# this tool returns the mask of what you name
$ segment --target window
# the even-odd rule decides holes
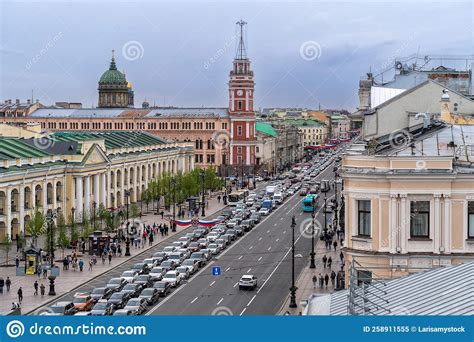
[[[238,136],[242,136],[242,126],[240,125],[238,126],[237,127],[237,134]]]
[[[369,200],[359,200],[358,203],[358,235],[366,236],[370,236],[371,234],[371,201]]]
[[[358,286],[362,286],[362,284],[370,284],[372,280],[372,272],[364,270],[358,270],[357,273],[357,282]]]
[[[238,110],[242,110],[242,101],[238,101],[237,104]]]
[[[474,203],[473,201],[469,201],[468,204],[468,238],[474,238]]]
[[[410,233],[411,237],[422,237],[426,238],[429,237],[429,231],[430,201],[411,201],[410,206]]]

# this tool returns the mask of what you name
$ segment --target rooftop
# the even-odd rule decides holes
[[[271,124],[263,122],[258,122],[258,120],[255,124],[255,127],[256,131],[263,133],[270,136],[275,137],[277,136],[277,132],[276,131]]]

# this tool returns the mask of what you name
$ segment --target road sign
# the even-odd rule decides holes
[[[216,266],[212,267],[212,275],[215,276],[220,276],[221,274],[221,267],[219,266]]]

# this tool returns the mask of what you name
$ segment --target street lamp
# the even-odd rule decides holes
[[[175,210],[176,204],[176,179],[174,178],[171,179],[171,183],[173,186],[173,218],[172,227],[171,225],[172,232],[175,232],[176,230],[176,224],[175,220],[176,216]]]
[[[291,308],[295,308],[297,307],[296,300],[296,292],[297,288],[295,285],[295,231],[296,221],[295,216],[293,216],[291,225],[292,231],[292,285],[290,288],[290,302],[289,307]]]
[[[314,241],[315,233],[315,229],[316,209],[316,201],[314,196],[313,198],[313,204],[312,221],[312,225],[311,244],[310,263],[310,264],[309,268],[313,269],[316,268],[315,263],[315,253],[314,246],[315,242]]]
[[[205,216],[205,174],[204,170],[200,170],[200,172],[199,174],[202,180],[202,216]]]
[[[129,227],[129,223],[130,225],[129,218],[129,202],[130,192],[129,190],[125,190],[125,194],[124,192],[126,203],[126,210],[127,222],[126,220],[127,237],[125,243],[126,246],[125,251],[125,256],[131,256],[130,250],[130,246]]]
[[[96,227],[96,212],[97,204],[94,200],[92,203],[93,213],[93,218],[92,216],[93,221],[93,228],[95,231]]]
[[[54,232],[53,228],[54,220],[57,216],[56,212],[50,209],[47,213],[46,219],[47,223],[48,235],[48,246],[50,257],[50,264],[52,268],[54,264]]]
[[[324,226],[324,232],[326,235],[327,231],[327,201],[326,192],[323,194],[325,194],[324,201],[324,217],[325,221]]]

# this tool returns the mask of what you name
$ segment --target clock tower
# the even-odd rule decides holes
[[[241,20],[236,23],[240,33],[236,56],[233,62],[233,68],[230,73],[229,90],[229,102],[230,134],[231,138],[230,145],[230,163],[239,176],[249,175],[253,174],[255,162],[255,147],[256,143],[255,132],[254,92],[253,72],[250,68],[250,61],[247,57],[244,34],[246,22]]]

